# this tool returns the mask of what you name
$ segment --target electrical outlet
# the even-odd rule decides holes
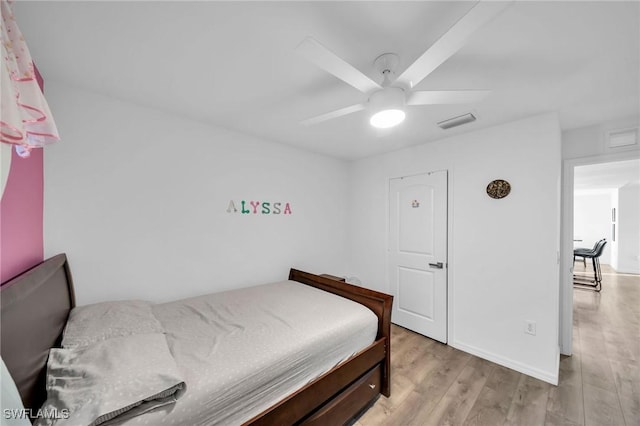
[[[525,327],[524,332],[531,335],[536,335],[536,322],[534,321],[527,321],[529,320],[525,321]]]

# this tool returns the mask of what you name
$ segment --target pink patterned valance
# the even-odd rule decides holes
[[[47,103],[36,79],[36,73],[34,65],[24,39],[17,25],[9,2],[5,0],[0,0],[2,20],[0,22],[1,30],[2,56],[0,90],[1,105],[0,118],[0,142],[14,144],[19,155],[24,157],[28,157],[32,148],[40,148],[45,145],[59,140],[57,129]]]

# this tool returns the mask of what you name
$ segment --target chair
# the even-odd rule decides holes
[[[602,275],[600,265],[599,258],[602,254],[607,242],[605,238],[596,243],[593,250],[580,251],[579,253],[574,252],[574,259],[576,255],[584,258],[586,264],[586,258],[591,258],[594,272],[593,280],[587,277],[574,275],[574,285],[578,285],[580,287],[592,287],[595,291],[600,292],[601,290]]]
[[[586,248],[578,248],[574,249],[574,255],[573,260],[575,264],[576,258],[577,257],[582,257],[584,265],[586,269],[586,257],[583,255],[587,254],[588,255],[594,253],[598,246],[604,239],[597,241],[592,249]]]

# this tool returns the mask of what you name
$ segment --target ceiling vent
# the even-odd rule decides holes
[[[436,123],[441,128],[445,130],[475,121],[477,119],[471,112],[466,114],[462,115],[449,119]]]
[[[619,130],[608,132],[608,144],[610,148],[618,148],[632,146],[638,144],[638,129],[625,129],[623,130]]]

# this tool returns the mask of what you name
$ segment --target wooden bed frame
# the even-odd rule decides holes
[[[354,418],[371,405],[380,394],[388,397],[390,393],[390,324],[392,296],[342,282],[338,280],[291,269],[289,279],[327,291],[363,304],[372,310],[378,318],[378,329],[376,341],[353,357],[337,366],[249,421],[244,425],[343,424]],[[0,348],[3,359],[17,386],[25,407],[36,412],[46,400],[45,380],[47,359],[50,348],[59,347],[63,331],[70,311],[75,305],[74,287],[66,255],[60,254],[45,261],[3,285],[1,289]]]

